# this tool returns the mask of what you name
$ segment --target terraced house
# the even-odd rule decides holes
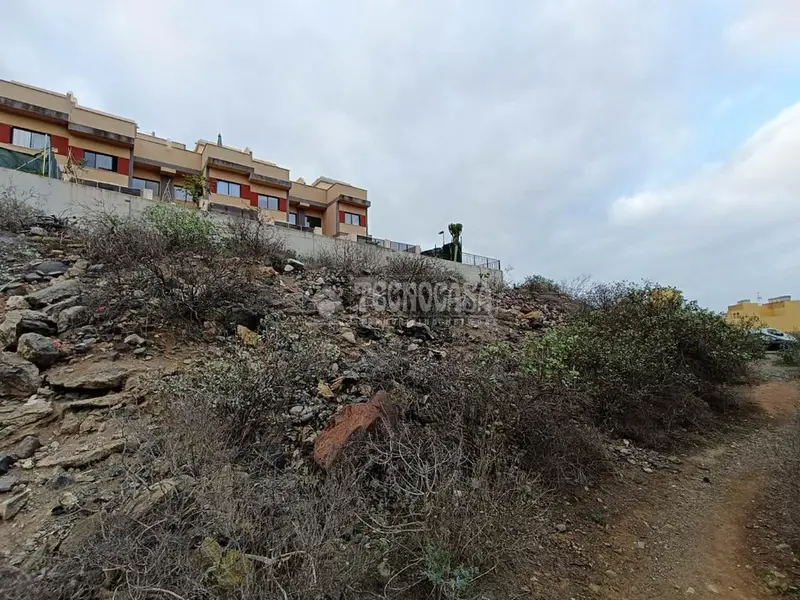
[[[214,142],[199,140],[192,149],[181,143],[140,132],[135,121],[81,106],[71,93],[62,94],[11,81],[0,80],[0,147],[24,154],[35,155],[50,148],[63,171],[74,174],[78,182],[176,202],[191,201],[183,185],[185,175],[204,173],[209,183],[208,210],[235,213],[256,211],[280,224],[292,227],[307,228],[323,235],[355,239],[368,235],[368,208],[367,190],[326,177],[319,177],[309,185],[301,178],[292,181],[289,169],[255,157],[249,148],[239,149],[223,145],[220,137]]]

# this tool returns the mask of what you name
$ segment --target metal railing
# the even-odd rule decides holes
[[[397,252],[413,252],[415,248],[414,244],[409,244],[401,242],[397,242],[391,241],[390,244],[390,250]]]
[[[467,265],[497,270],[501,269],[500,260],[468,253],[461,251],[461,263]]]

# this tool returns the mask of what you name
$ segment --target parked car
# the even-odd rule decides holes
[[[798,342],[797,338],[792,335],[783,332],[773,328],[764,327],[756,330],[756,332],[765,342],[769,350],[778,350],[788,345],[794,344]]]

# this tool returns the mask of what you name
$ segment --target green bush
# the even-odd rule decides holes
[[[781,361],[788,366],[800,366],[800,343],[794,343],[783,346],[780,350],[779,354]],[[792,332],[793,337],[800,339],[800,332]]]
[[[219,228],[206,213],[196,210],[188,209],[168,204],[155,204],[146,208],[143,215],[145,222],[153,226],[163,237],[166,242],[166,250],[204,248],[219,244],[221,239],[221,232]]]
[[[657,445],[665,443],[685,429],[699,429],[717,413],[730,409],[732,405],[727,386],[742,381],[748,373],[748,363],[763,352],[758,342],[745,326],[728,323],[720,316],[683,299],[677,290],[650,285],[617,284],[600,288],[588,294],[584,310],[570,323],[550,329],[544,336],[531,336],[516,346],[492,347],[483,353],[484,360],[499,361],[508,369],[516,369],[533,374],[540,383],[567,387],[583,394],[589,401],[587,408],[593,421],[602,431]]]

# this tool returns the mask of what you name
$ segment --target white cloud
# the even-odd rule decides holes
[[[680,185],[620,198],[609,207],[609,218],[616,236],[635,246],[639,256],[631,266],[652,265],[652,276],[667,275],[670,282],[684,284],[693,293],[719,308],[741,296],[753,295],[759,290],[775,295],[790,293],[800,274],[800,246],[796,243],[800,226],[800,173],[796,158],[800,153],[800,102],[780,114],[754,134],[725,163],[709,165]]]
[[[786,196],[791,177],[786,155],[795,127],[774,122],[775,134],[766,128],[733,157],[717,165],[699,166],[693,155],[723,159],[714,143],[720,131],[710,130],[702,117],[713,113],[716,127],[730,127],[765,97],[759,90],[779,88],[788,76],[766,68],[771,60],[787,60],[781,45],[766,45],[771,22],[782,31],[793,23],[795,0],[679,3],[632,0],[516,0],[498,5],[477,0],[303,1],[288,2],[241,0],[222,10],[216,0],[144,0],[135,5],[119,0],[77,0],[46,7],[16,1],[3,9],[6,39],[0,50],[0,75],[63,91],[72,89],[82,103],[136,119],[143,129],[189,143],[222,133],[227,144],[252,147],[257,156],[290,167],[294,176],[330,175],[368,188],[372,202],[371,231],[378,236],[433,246],[447,222],[462,221],[467,251],[501,258],[521,275],[537,271],[558,279],[588,272],[601,279],[652,277],[677,284],[716,307],[746,291],[745,273],[768,264],[736,248],[749,240],[726,237],[722,228],[740,231],[737,212],[767,219],[756,209],[762,201],[783,212],[786,227],[798,224]],[[786,274],[786,260],[769,262],[772,272]],[[758,234],[753,249],[768,245]]]

